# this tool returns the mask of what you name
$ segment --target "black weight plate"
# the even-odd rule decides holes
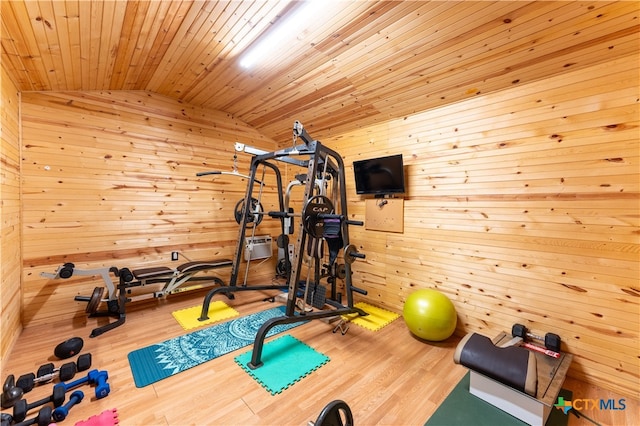
[[[288,235],[282,234],[278,236],[276,240],[277,246],[279,248],[287,248],[287,247],[289,243],[289,239]]]
[[[322,238],[324,233],[324,219],[317,218],[319,214],[332,214],[334,209],[333,203],[331,201],[327,196],[317,195],[310,198],[304,208],[302,214],[303,225],[306,232],[316,238]]]
[[[337,264],[336,267],[336,277],[339,279],[345,279],[346,277],[346,266],[343,264]]]
[[[264,212],[263,207],[259,201],[252,197],[249,211],[246,212],[247,217],[246,224],[247,227],[251,226],[255,226],[259,225],[262,221]],[[234,209],[234,217],[237,223],[240,224],[243,218],[242,215],[244,210],[244,199],[240,199],[237,203]]]
[[[321,412],[315,423],[318,426],[349,426],[354,424],[353,417],[350,407],[342,400],[335,400],[328,404]]]
[[[289,277],[289,276],[291,269],[291,262],[283,258],[277,262],[276,267],[276,273],[278,276],[285,277]]]
[[[102,300],[102,298],[104,291],[104,287],[95,287],[91,297],[86,307],[85,312],[90,315],[95,314],[99,305]]]
[[[346,263],[351,264],[355,261],[355,257],[351,255],[354,253],[357,253],[357,249],[355,245],[351,244],[344,248],[344,259]]]

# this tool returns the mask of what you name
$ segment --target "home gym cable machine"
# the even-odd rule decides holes
[[[277,325],[327,318],[355,313],[365,317],[367,313],[353,305],[353,292],[367,295],[366,291],[353,286],[351,265],[358,258],[365,258],[349,240],[349,225],[364,225],[361,221],[348,220],[344,162],[339,154],[311,138],[300,122],[296,121],[293,126],[293,146],[285,149],[269,152],[236,144],[236,149],[253,154],[244,201],[241,205],[238,236],[232,267],[229,285],[213,289],[205,296],[199,321],[207,320],[210,301],[215,294],[224,293],[231,299],[236,291],[288,289],[285,316],[273,318],[264,323],[258,331],[254,343],[252,358],[249,367],[255,369],[262,365],[261,357],[264,340],[270,329]],[[280,219],[282,235],[285,235],[285,223],[293,217],[299,218],[297,236],[292,258],[285,249],[285,260],[291,264],[287,285],[246,285],[246,277],[242,286],[237,285],[247,227],[265,215]],[[312,285],[317,287],[324,271],[329,271],[331,289],[320,310],[296,314],[296,303],[300,288],[300,278],[304,262],[307,274],[304,288],[306,294]],[[282,177],[277,162],[306,168],[306,176],[296,175],[297,180],[305,185],[300,215],[291,212],[285,199]],[[267,169],[275,173],[279,210],[266,213],[259,210],[265,173]],[[342,295],[337,292],[335,279],[336,271],[336,261],[341,254],[344,260],[344,270],[339,272],[345,283],[346,306],[342,301]],[[323,264],[323,249],[325,241],[329,252],[328,263]],[[259,194],[257,200],[253,195],[257,185]],[[197,175],[220,174],[217,172],[204,172]],[[258,169],[262,170],[261,178],[257,179]],[[296,145],[299,138],[304,144]]]

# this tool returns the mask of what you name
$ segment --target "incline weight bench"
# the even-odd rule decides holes
[[[520,346],[511,346],[513,339],[502,332],[493,340],[476,333],[469,333],[459,343],[454,354],[454,362],[470,369],[470,393],[523,421],[531,425],[544,425],[559,394],[573,356],[562,352],[558,359]]]
[[[224,282],[217,276],[195,276],[202,272],[232,266],[232,261],[227,259],[220,259],[208,261],[191,261],[180,265],[174,269],[165,266],[137,269],[132,271],[126,268],[109,267],[85,270],[75,268],[74,263],[66,263],[58,268],[55,273],[42,272],[40,275],[45,278],[54,279],[67,279],[75,275],[89,276],[100,275],[104,283],[104,287],[96,287],[91,296],[75,296],[76,301],[87,302],[86,312],[90,317],[105,316],[111,316],[117,318],[115,322],[93,329],[89,337],[95,337],[123,324],[126,319],[125,304],[132,300],[128,296],[131,288],[155,284],[164,283],[161,290],[150,293],[155,298],[205,287],[207,285],[213,285],[225,286]],[[207,284],[184,285],[190,281],[211,281]],[[107,311],[98,311],[98,307],[102,301],[107,304]],[[111,273],[118,281],[117,286],[111,278]],[[103,298],[106,287],[107,297]]]
[[[183,284],[194,279],[195,275],[201,272],[231,266],[232,261],[228,259],[220,259],[222,260],[202,261],[192,261],[179,265],[175,270],[168,267],[155,267],[133,270],[132,273],[135,279],[138,280],[138,285],[142,286],[149,284],[166,281],[166,283],[161,290],[154,293],[155,298],[203,287],[200,285],[194,285],[183,288]],[[211,279],[217,284],[222,286],[226,285],[219,277],[205,277]]]

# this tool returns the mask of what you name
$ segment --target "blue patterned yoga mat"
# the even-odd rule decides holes
[[[130,352],[128,356],[136,387],[140,388],[161,380],[253,343],[258,330],[268,319],[284,316],[285,306],[281,306],[202,329],[150,346]],[[297,323],[276,325],[267,333],[267,337],[283,332],[304,323],[303,321]]]

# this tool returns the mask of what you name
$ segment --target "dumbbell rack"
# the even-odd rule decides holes
[[[300,123],[296,121],[293,127],[294,146],[273,152],[266,152],[256,149],[241,147],[246,152],[253,153],[243,207],[240,219],[237,243],[228,286],[211,290],[204,298],[200,320],[206,320],[211,299],[215,294],[223,293],[232,298],[234,292],[254,290],[287,290],[287,299],[285,315],[266,321],[258,331],[255,339],[250,368],[257,368],[262,365],[261,356],[264,340],[269,330],[277,325],[327,318],[356,313],[365,317],[367,313],[353,306],[353,291],[366,295],[366,291],[353,286],[351,265],[356,258],[364,258],[350,242],[348,225],[363,224],[348,220],[345,172],[343,160],[337,152],[312,139]],[[304,181],[304,193],[302,201],[304,210],[298,223],[297,239],[292,259],[286,249],[284,255],[284,260],[292,265],[287,286],[273,285],[264,285],[238,286],[237,283],[244,249],[243,244],[248,226],[253,217],[247,210],[252,204],[254,188],[263,184],[263,178],[257,178],[258,170],[273,172],[277,183],[279,212],[272,212],[268,214],[281,220],[281,233],[285,234],[285,221],[289,217],[286,207],[281,172],[275,162],[281,162],[307,169]],[[331,283],[330,293],[325,302],[330,308],[296,314],[296,300],[299,293],[300,277],[307,244],[316,242],[323,244],[322,237],[313,231],[322,225],[321,220],[329,217],[340,220],[340,228],[345,266],[344,273],[346,305],[342,304],[341,296],[336,291],[335,282]],[[308,272],[313,271],[314,283],[318,283],[321,277],[319,258],[307,264]],[[297,139],[301,139],[305,144],[295,145]],[[330,187],[331,193],[322,192],[325,187]],[[318,177],[322,182],[318,186]]]

